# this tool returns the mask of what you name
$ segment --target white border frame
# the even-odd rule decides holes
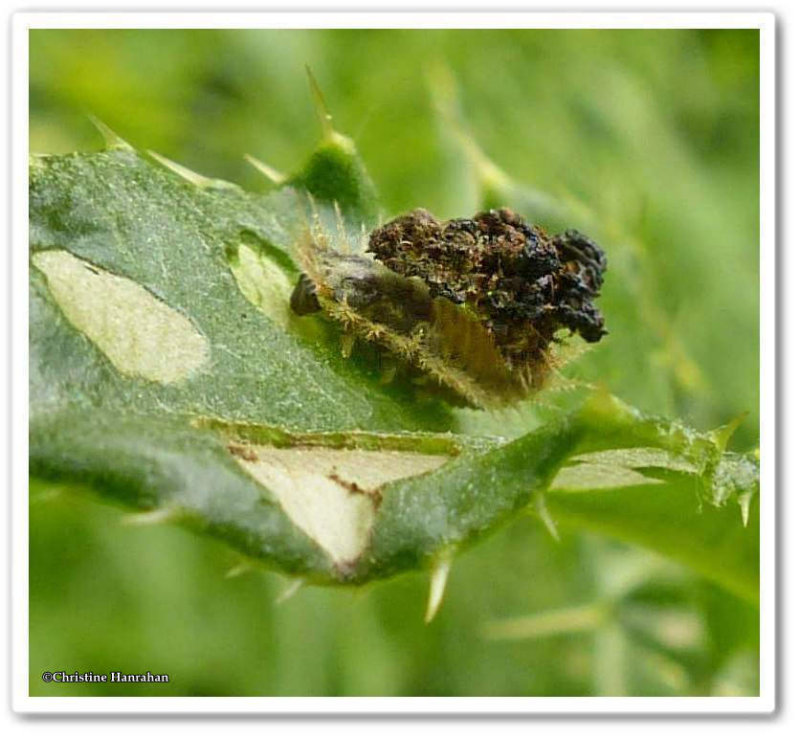
[[[676,714],[771,714],[776,708],[776,589],[776,447],[775,182],[775,16],[770,13],[615,13],[442,12],[152,13],[22,13],[12,17],[12,238],[11,259],[12,313],[12,519],[12,707],[17,713],[96,714],[220,713],[251,714]],[[760,598],[760,697],[423,697],[29,697],[28,692],[28,497],[20,492],[28,487],[28,35],[29,29],[112,28],[263,28],[286,29],[342,28],[563,28],[751,28],[760,30],[760,431],[761,435]]]

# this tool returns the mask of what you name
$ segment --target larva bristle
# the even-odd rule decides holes
[[[346,227],[338,201],[334,201],[333,205],[338,242],[338,246],[337,250],[348,253],[353,252],[347,234]]]

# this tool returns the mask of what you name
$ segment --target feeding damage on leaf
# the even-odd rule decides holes
[[[322,310],[341,325],[346,354],[356,337],[375,344],[387,355],[409,367],[416,378],[442,390],[452,403],[480,407],[505,406],[542,387],[554,363],[552,347],[559,343],[564,332],[577,333],[587,342],[598,342],[606,332],[603,317],[593,301],[599,294],[607,264],[604,252],[588,238],[573,230],[552,236],[506,208],[479,213],[472,218],[441,221],[420,208],[393,220],[370,233],[364,253],[352,253],[332,242],[317,219],[298,247],[298,259],[303,270],[291,297],[291,309],[300,316]]]
[[[357,561],[367,546],[382,499],[381,490],[384,485],[397,480],[428,473],[442,466],[449,460],[448,456],[389,450],[367,450],[301,446],[284,448],[236,442],[226,446],[238,465],[273,495],[291,520],[322,548],[343,572]]]
[[[209,341],[185,315],[156,298],[152,293],[129,279],[109,272],[64,250],[38,250],[32,257],[32,264],[44,275],[51,293],[69,322],[92,342],[121,374],[141,378],[162,384],[173,384],[187,379],[207,363],[210,355]]]

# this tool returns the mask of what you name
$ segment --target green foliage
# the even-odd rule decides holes
[[[196,174],[156,155],[154,163],[107,131],[106,151],[31,159],[31,473],[44,499],[48,488],[88,492],[140,513],[133,522],[177,522],[227,544],[248,565],[264,564],[309,584],[354,585],[420,570],[434,570],[431,615],[453,557],[460,553],[475,564],[489,534],[504,525],[512,537],[520,519],[533,515],[564,540],[559,544],[539,537],[488,558],[494,567],[515,570],[530,550],[544,556],[536,570],[546,578],[592,561],[597,600],[569,609],[586,582],[553,580],[551,594],[536,593],[536,606],[554,609],[541,620],[487,630],[490,637],[594,637],[597,650],[634,663],[644,651],[653,663],[596,675],[589,692],[707,692],[754,688],[747,682],[754,639],[727,643],[718,601],[754,628],[752,607],[758,604],[758,466],[755,454],[726,450],[735,423],[705,434],[654,416],[696,400],[691,415],[727,421],[751,403],[720,407],[704,400],[709,382],[684,343],[661,291],[658,258],[648,251],[651,225],[625,231],[612,208],[599,217],[565,193],[543,194],[500,170],[476,145],[445,74],[432,88],[444,127],[443,148],[459,152],[483,202],[508,204],[554,227],[578,225],[602,240],[612,263],[603,305],[613,332],[600,348],[568,368],[553,389],[507,413],[455,410],[402,381],[385,386],[375,356],[365,348],[344,359],[334,327],[316,318],[296,318],[288,308],[288,296],[299,271],[295,249],[315,206],[334,236],[356,240],[362,223],[371,228],[379,209],[375,188],[351,141],[335,131],[318,98],[324,138],[295,175],[263,195]],[[450,669],[423,686],[404,687],[401,676],[386,674],[384,692],[481,693],[575,692],[566,676],[489,687],[482,679],[460,682]],[[698,636],[688,645],[671,642],[670,612],[722,641],[713,654]],[[648,549],[664,558],[630,556],[640,571],[623,585],[625,564],[617,542],[599,542],[586,533]],[[355,628],[392,620],[390,599],[375,588],[370,596],[386,599]],[[606,384],[629,400],[645,397],[645,414],[586,380]],[[470,609],[458,584],[455,564],[452,607]],[[484,643],[468,656],[504,659]],[[269,693],[292,691],[277,670]],[[365,681],[342,679],[344,692],[363,692]],[[458,621],[477,632],[486,622],[471,622],[464,611]],[[209,556],[220,560],[232,552],[211,546]],[[408,610],[408,590],[391,600]],[[431,638],[405,628],[403,638]],[[426,157],[423,144],[408,166]],[[32,566],[47,565],[45,557],[33,555]],[[305,692],[331,692],[323,683]]]

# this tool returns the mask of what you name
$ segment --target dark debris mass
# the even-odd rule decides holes
[[[433,297],[440,296],[471,309],[493,335],[496,344],[508,361],[523,362],[546,350],[559,329],[565,328],[578,333],[588,342],[597,342],[605,333],[603,316],[593,303],[600,290],[607,264],[604,252],[590,239],[573,229],[551,237],[541,228],[529,225],[518,215],[507,209],[478,213],[474,218],[439,221],[427,210],[419,209],[394,219],[370,234],[368,251],[396,274],[424,279]]]

